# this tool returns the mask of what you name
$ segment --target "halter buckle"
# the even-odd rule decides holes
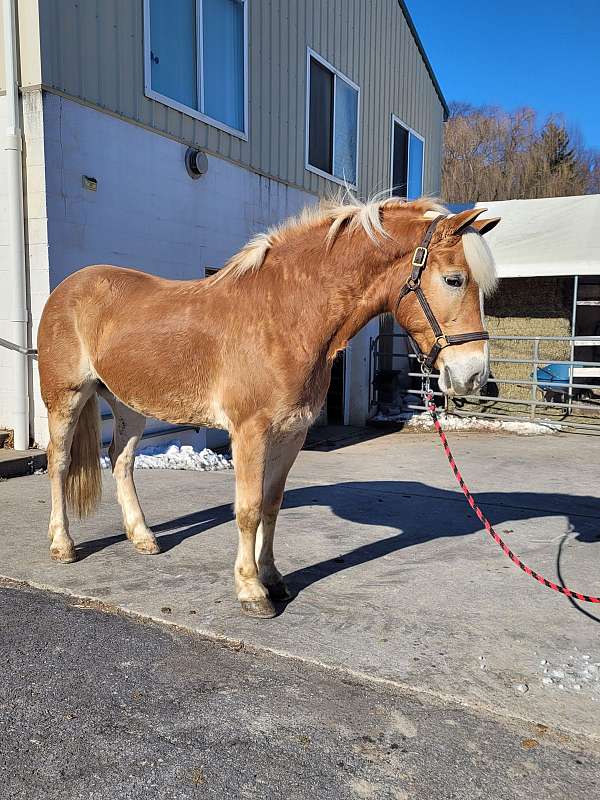
[[[428,255],[428,248],[424,246],[418,246],[415,250],[413,256],[412,262],[412,266],[420,268],[424,267],[426,263]]]
[[[436,337],[436,342],[440,349],[444,349],[445,347],[450,346],[450,343],[447,338],[445,334],[441,334],[441,335]]]

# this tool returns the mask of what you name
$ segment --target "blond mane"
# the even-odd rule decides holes
[[[381,208],[392,206],[405,207],[425,217],[448,213],[447,209],[433,199],[425,198],[416,201],[408,202],[396,197],[390,197],[362,202],[348,192],[342,197],[323,200],[315,205],[307,206],[297,215],[286,220],[282,223],[256,235],[235,255],[224,266],[212,279],[214,283],[225,278],[236,279],[249,272],[255,272],[261,267],[269,250],[289,233],[329,223],[329,228],[325,240],[326,249],[330,249],[345,225],[350,233],[362,228],[369,238],[376,244],[381,237],[389,236],[382,225],[381,216]]]
[[[329,228],[325,238],[325,249],[330,249],[343,229],[350,233],[362,229],[375,244],[389,235],[382,224],[381,213],[383,208],[392,206],[401,207],[424,219],[431,219],[440,214],[448,217],[449,211],[435,199],[423,198],[413,201],[407,201],[397,197],[374,198],[364,203],[348,192],[342,195],[304,208],[299,214],[264,232],[257,234],[210,279],[214,283],[226,279],[235,280],[246,274],[258,271],[264,262],[268,253],[273,246],[280,243],[291,233],[329,223]],[[495,287],[497,280],[492,254],[480,235],[474,231],[464,234],[464,249],[466,258],[474,278],[485,294],[489,294]]]

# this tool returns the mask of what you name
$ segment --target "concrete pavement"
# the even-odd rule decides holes
[[[1,483],[0,572],[9,577],[100,600],[213,637],[242,641],[256,650],[270,649],[302,660],[336,666],[360,681],[383,681],[429,697],[600,739],[600,614],[594,605],[582,609],[539,585],[515,568],[482,532],[457,489],[436,437],[426,434],[392,434],[327,452],[303,452],[293,470],[276,540],[277,563],[297,596],[274,621],[249,620],[240,615],[231,580],[237,537],[231,519],[232,473],[136,472],[141,502],[165,552],[157,557],[139,556],[123,536],[111,475],[105,474],[105,496],[100,514],[72,527],[81,560],[65,566],[51,563],[47,551],[48,484],[46,476],[25,477]],[[589,593],[600,593],[600,520],[598,439],[565,434],[522,438],[509,435],[453,434],[450,440],[465,477],[502,536],[536,569],[555,579],[558,569],[567,584]]]

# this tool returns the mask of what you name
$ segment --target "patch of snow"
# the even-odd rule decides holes
[[[533,435],[552,434],[559,430],[558,426],[512,420],[500,420],[484,419],[476,417],[463,417],[439,411],[438,418],[444,431],[484,431],[497,432],[501,431],[514,433],[518,435]],[[429,412],[415,413],[406,410],[398,411],[391,409],[389,413],[380,412],[371,419],[376,422],[404,423],[404,427],[409,430],[422,431],[434,430],[432,419]]]
[[[542,685],[547,688],[578,692],[585,690],[595,699],[600,700],[600,661],[592,661],[590,654],[580,655],[575,648],[574,655],[567,658],[565,663],[560,664],[549,670],[545,667],[541,679]],[[549,664],[549,660],[544,660],[542,664]]]
[[[137,451],[134,469],[165,469],[201,471],[216,471],[233,469],[233,463],[230,457],[215,452],[207,448],[197,452],[192,446],[186,445],[182,446],[180,440],[173,440],[162,444],[144,447]],[[100,460],[102,468],[111,468],[110,459],[106,456],[102,456]]]

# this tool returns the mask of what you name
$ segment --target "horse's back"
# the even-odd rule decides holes
[[[50,294],[42,315],[39,335],[40,343],[50,333],[48,324],[58,320],[64,325],[75,324],[85,339],[86,332],[93,333],[100,323],[104,326],[114,324],[115,316],[124,319],[139,311],[150,315],[163,314],[172,304],[172,298],[185,296],[187,287],[198,285],[199,281],[183,281],[169,280],[134,269],[107,265],[93,265],[81,269],[68,276]]]
[[[136,269],[107,265],[91,265],[78,270],[70,274],[53,290],[48,299],[44,313],[49,309],[60,310],[71,308],[80,303],[99,302],[105,301],[113,303],[115,299],[139,292],[146,293],[168,289],[179,282],[158,277]]]

